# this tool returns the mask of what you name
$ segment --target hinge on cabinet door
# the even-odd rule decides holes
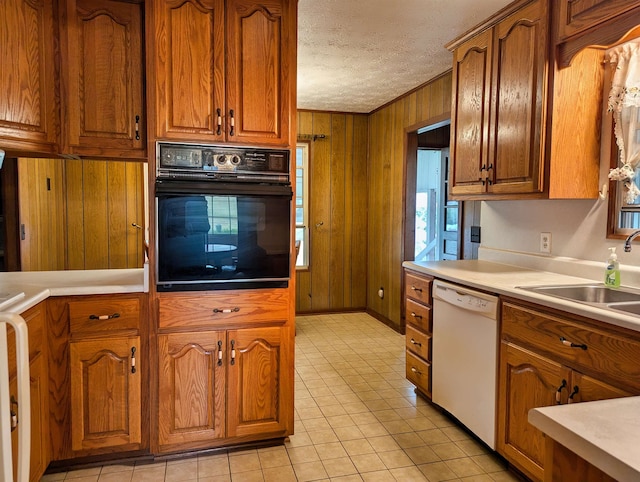
[[[51,191],[51,180],[48,176],[46,179],[46,181],[47,191]]]
[[[20,238],[21,240],[25,240],[26,238],[26,231],[25,224],[21,224],[20,227]]]

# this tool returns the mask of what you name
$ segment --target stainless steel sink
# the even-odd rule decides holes
[[[636,315],[640,315],[640,302],[633,303],[612,303],[607,305],[608,308],[615,310],[622,311],[627,313]]]
[[[538,293],[574,301],[593,304],[605,304],[627,302],[640,302],[640,291],[635,291],[624,288],[613,289],[601,284],[578,285],[562,285],[550,286],[520,287],[523,289]]]

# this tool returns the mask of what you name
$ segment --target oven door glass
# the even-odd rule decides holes
[[[192,189],[198,192],[157,192],[157,278],[159,290],[211,289],[233,289],[245,287],[273,287],[286,286],[289,275],[290,247],[290,218],[291,188],[287,186],[265,189],[258,186],[243,189],[241,193],[229,186],[235,193],[227,192],[225,187],[216,185],[213,193]],[[164,187],[163,191],[177,191]]]

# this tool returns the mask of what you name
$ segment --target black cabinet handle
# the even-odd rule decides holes
[[[236,354],[235,349],[235,341],[233,340],[231,340],[231,358],[230,363],[231,365],[235,365],[235,358]]]
[[[579,348],[583,350],[587,350],[587,345],[585,344],[577,344],[570,341],[563,337],[560,337],[559,339],[563,345],[568,346],[572,348]]]
[[[117,318],[121,317],[119,313],[112,313],[114,314],[106,315],[95,315],[93,314],[89,315],[89,319],[94,320],[108,320]]]
[[[139,125],[140,117],[141,116],[137,115],[135,117],[135,138],[136,140],[140,140]]]
[[[567,386],[567,381],[564,379],[563,378],[561,385],[557,388],[555,396],[556,400],[556,404],[561,404],[561,393],[563,389]]]
[[[218,359],[217,364],[218,366],[222,366],[223,351],[222,350],[222,341],[219,340],[217,344],[218,344]]]
[[[136,347],[132,347],[131,350],[131,373],[134,374],[136,373],[136,359],[135,355],[136,351]]]
[[[568,403],[573,403],[574,399],[574,396],[578,394],[579,390],[579,388],[576,384],[573,388],[573,390],[569,396],[568,399]]]
[[[217,129],[216,134],[219,135],[221,134],[222,119],[221,110],[220,108],[217,108],[216,112],[217,114]]]
[[[233,307],[235,308],[222,308],[224,309],[215,308],[212,310],[214,314],[223,313],[228,313],[239,312],[241,308],[237,307]]]
[[[418,292],[422,292],[422,289],[420,288],[414,287],[416,286],[411,286],[411,290],[414,291]]]
[[[230,116],[230,130],[229,134],[230,136],[234,136],[235,134],[235,129],[234,131],[235,125],[234,111],[232,108],[229,112]]]

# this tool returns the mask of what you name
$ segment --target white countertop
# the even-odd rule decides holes
[[[80,295],[141,292],[146,291],[145,276],[145,268],[135,269],[75,270],[61,271],[21,272],[6,272],[0,273],[0,311],[21,313],[51,296]]]
[[[578,284],[595,283],[592,279],[578,277],[520,267],[483,260],[456,260],[458,261],[404,262],[403,266],[428,275],[495,294],[508,296],[532,302],[640,332],[640,316],[603,308],[528,291],[518,288],[522,286],[529,286],[563,284]]]
[[[532,409],[529,413],[529,422],[556,441],[615,479],[621,481],[640,481],[640,397],[628,397],[624,398],[546,407]]]

